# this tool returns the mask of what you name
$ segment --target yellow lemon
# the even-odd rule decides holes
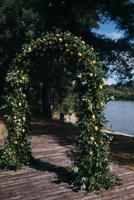
[[[22,129],[23,134],[25,131],[25,129]]]
[[[67,43],[63,46],[68,47],[68,44]]]
[[[85,43],[85,41],[80,42],[84,45]]]
[[[94,120],[96,119],[96,116],[94,114],[90,117]]]
[[[88,152],[90,153],[88,154],[93,155],[93,152],[91,151]]]
[[[28,47],[28,52],[31,52],[32,48],[31,50],[31,47]]]
[[[100,144],[102,144],[103,146],[104,142],[103,140],[102,140],[100,140]]]
[[[25,76],[22,76],[22,80],[25,80]]]
[[[101,86],[100,84],[99,87],[102,91],[103,87],[102,84]]]
[[[89,73],[89,76],[92,77],[93,77],[93,73]]]
[[[17,141],[15,141],[14,144],[17,144]]]
[[[16,119],[16,116],[14,116],[14,119]]]
[[[26,119],[25,117],[22,118],[24,122]]]
[[[22,105],[22,103],[20,101],[18,105],[21,107]]]
[[[73,55],[73,52],[71,50],[70,55]]]
[[[71,51],[68,49],[66,49],[67,54],[69,52]]]
[[[100,103],[101,108],[102,107],[104,106],[104,102],[102,100]]]
[[[59,37],[60,37],[60,34],[57,33],[56,36]]]
[[[61,38],[58,39],[59,42],[63,42],[63,39]]]
[[[26,97],[26,94],[23,94],[23,97]]]
[[[94,60],[93,59],[92,64],[96,64],[96,60]]]
[[[80,52],[76,55],[79,57],[82,57],[82,54]]]
[[[43,38],[43,41],[46,41],[46,38]]]
[[[99,129],[96,125],[94,128],[95,131],[98,131]]]
[[[90,139],[93,143],[94,139],[95,141],[94,137],[90,137]]]

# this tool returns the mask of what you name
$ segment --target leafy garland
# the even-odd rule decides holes
[[[30,164],[33,158],[31,153],[30,144],[27,139],[30,116],[30,112],[28,100],[28,96],[30,87],[30,72],[32,69],[32,65],[36,58],[46,58],[52,54],[58,53],[63,56],[68,66],[68,70],[74,73],[74,80],[75,88],[78,93],[77,103],[78,107],[77,113],[78,121],[81,131],[80,138],[78,144],[78,151],[73,153],[73,159],[74,163],[72,169],[74,174],[72,184],[77,189],[82,188],[89,191],[96,190],[103,188],[107,189],[116,184],[117,179],[110,169],[109,156],[109,149],[110,137],[101,131],[105,123],[105,120],[103,112],[104,106],[106,102],[106,97],[104,93],[104,72],[93,49],[80,38],[75,36],[69,32],[55,32],[53,33],[48,33],[44,36],[23,47],[21,52],[14,59],[6,78],[6,94],[4,98],[5,105],[3,106],[4,114],[3,114],[9,134],[5,142],[5,147],[0,160],[1,167],[8,168],[17,169],[24,165]]]

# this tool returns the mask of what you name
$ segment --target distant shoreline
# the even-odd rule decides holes
[[[114,101],[134,101],[134,98],[126,98],[128,97],[124,98],[126,97],[122,98],[117,98],[115,97]],[[113,100],[112,99],[112,101],[113,101]]]
[[[114,96],[116,100],[129,100],[133,101],[134,99],[134,82],[130,84],[122,84],[108,85],[106,86],[107,92],[109,95],[110,96]]]
[[[120,131],[110,130],[104,129],[103,131],[107,133],[115,135],[119,135],[131,137],[134,137],[134,135],[128,133],[118,132]]]

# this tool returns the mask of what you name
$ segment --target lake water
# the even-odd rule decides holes
[[[113,130],[126,133],[133,135],[134,135],[134,101],[111,101],[107,103],[105,110],[105,116],[108,121],[109,121],[108,126]]]

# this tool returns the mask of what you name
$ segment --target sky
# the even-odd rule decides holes
[[[101,23],[98,25],[100,25],[99,29],[95,29],[95,27],[92,31],[97,33],[101,35],[103,35],[107,37],[112,39],[117,40],[121,38],[123,36],[124,32],[116,29],[116,24],[114,22],[110,21],[103,24]]]
[[[106,37],[110,38],[114,40],[117,40],[121,38],[122,37],[123,37],[124,32],[119,30],[116,28],[116,24],[112,21],[107,21],[107,22],[103,24],[102,23],[98,24],[100,25],[99,29],[95,29],[95,27],[92,31],[98,34],[103,35]],[[116,83],[116,77],[113,78],[111,77],[105,82],[110,85],[111,84],[112,84]]]

